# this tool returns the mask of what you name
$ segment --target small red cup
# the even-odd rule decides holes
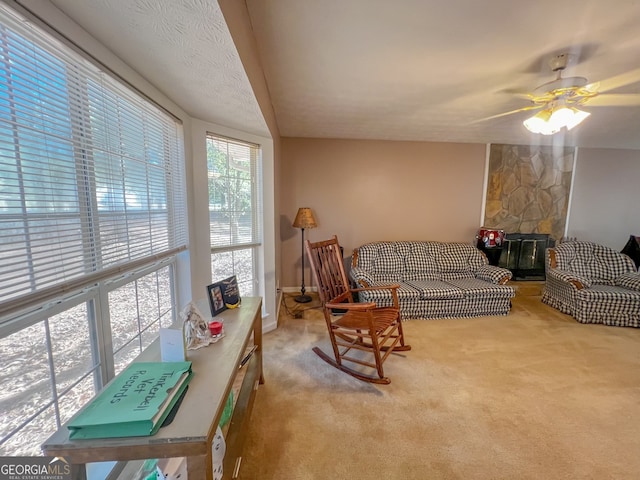
[[[215,321],[211,321],[208,325],[210,331],[212,335],[221,335],[223,326],[221,322]]]

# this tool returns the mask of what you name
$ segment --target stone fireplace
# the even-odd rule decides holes
[[[484,226],[514,233],[525,233],[546,234],[555,239],[561,239],[564,235],[574,160],[574,147],[496,145],[491,145],[490,151]]]
[[[499,265],[512,271],[516,280],[533,280],[544,279],[544,263],[545,249],[554,245],[556,239],[561,239],[564,235],[575,153],[573,147],[557,147],[536,145],[522,146],[493,144],[490,148],[484,227],[504,230],[507,234],[500,256]]]

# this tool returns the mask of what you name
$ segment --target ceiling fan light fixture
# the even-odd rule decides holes
[[[523,123],[526,128],[533,133],[549,135],[556,133],[560,128],[555,129],[554,125],[550,121],[553,114],[553,109],[546,109],[539,112],[533,116],[525,120]]]
[[[525,120],[523,124],[527,129],[533,133],[547,135],[551,135],[557,133],[564,127],[570,130],[576,126],[589,116],[590,113],[579,110],[573,107],[568,107],[564,105],[552,107],[539,112],[535,115]]]
[[[570,108],[573,112],[571,119],[566,122],[565,127],[570,130],[579,124],[584,120],[591,115],[591,113],[579,110],[576,108]]]

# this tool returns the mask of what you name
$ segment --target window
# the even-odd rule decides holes
[[[126,278],[112,284],[112,288],[108,293],[110,312],[115,370],[115,374],[119,373],[159,335],[159,328],[168,327],[174,322],[172,304],[171,272],[169,266],[159,269],[153,268],[151,272],[133,281],[126,282]]]
[[[258,145],[209,134],[207,138],[207,151],[212,277],[214,281],[236,275],[241,295],[257,295],[259,286],[258,263],[259,250],[262,242],[260,221],[261,217],[259,156],[260,150]]]
[[[176,317],[174,276],[175,254],[186,248],[187,239],[182,128],[179,121],[4,5],[0,7],[0,407],[0,455],[39,455],[39,444],[70,417],[157,336],[160,327],[170,325]]]

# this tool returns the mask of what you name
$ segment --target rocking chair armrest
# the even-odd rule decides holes
[[[392,298],[392,306],[395,308],[399,308],[399,303],[398,290],[401,286],[398,284],[389,284],[387,285],[380,285],[351,289],[351,292],[371,291],[380,290],[390,290]]]
[[[329,302],[325,304],[325,308],[333,309],[337,309],[359,311],[364,311],[377,308],[375,302],[359,303],[333,303]]]

